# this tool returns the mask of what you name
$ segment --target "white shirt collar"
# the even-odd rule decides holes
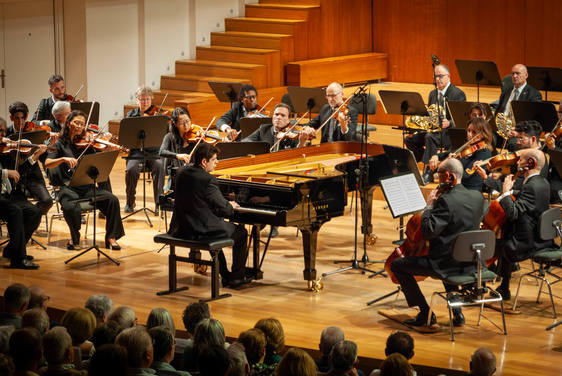
[[[445,94],[451,84],[450,82],[449,82],[446,87],[442,90],[439,90],[439,91],[443,96],[444,98],[445,96]]]

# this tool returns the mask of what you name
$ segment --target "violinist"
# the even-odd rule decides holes
[[[232,141],[238,141],[241,139],[240,132],[240,119],[248,116],[252,111],[256,111],[258,108],[258,93],[256,88],[252,85],[242,85],[238,94],[238,102],[233,103],[232,108],[217,120],[216,127],[222,132],[226,133],[228,138]]]
[[[244,142],[267,142],[270,148],[275,145],[275,151],[304,146],[309,137],[305,132],[296,133],[299,131],[284,132],[289,129],[290,121],[290,107],[284,103],[280,103],[275,106],[272,120],[272,124],[263,124],[255,131],[247,137],[242,140]]]
[[[126,165],[126,205],[124,209],[124,213],[133,213],[135,205],[136,188],[140,175],[139,166],[142,161],[142,154],[140,149],[131,149],[129,157],[135,159],[128,159]],[[155,203],[155,215],[159,214],[158,200],[163,191],[165,176],[164,164],[162,158],[152,159],[153,156],[158,156],[159,150],[156,146],[156,148],[146,148],[145,151],[150,157],[146,162],[152,173],[153,188],[153,192]],[[150,116],[157,113],[156,107],[152,104],[153,94],[152,90],[146,86],[141,86],[136,90],[135,95],[138,107],[128,112],[126,116],[128,118],[133,117]]]
[[[68,187],[65,183],[71,180],[72,170],[78,163],[77,159],[84,151],[84,147],[76,146],[91,135],[86,134],[86,115],[81,111],[76,110],[71,112],[67,119],[61,136],[54,145],[54,150],[49,151],[45,164],[47,168],[57,168],[56,172],[52,174],[54,178],[51,184],[60,186],[58,199],[61,204],[64,216],[71,232],[71,240],[67,244],[67,249],[72,250],[78,249],[80,241],[81,215],[80,205],[74,201],[80,198],[93,197],[93,184],[77,187]],[[124,235],[124,230],[120,215],[119,199],[110,192],[102,189],[97,189],[97,196],[105,198],[97,203],[97,205],[106,218],[106,224],[105,247],[116,251],[122,249],[116,241]],[[84,153],[89,154],[97,152],[89,145]]]
[[[542,151],[535,149],[525,149],[520,152],[517,168],[522,178],[522,183],[519,189],[515,191],[513,176],[509,174],[505,179],[502,186],[502,194],[496,199],[504,210],[507,220],[503,237],[496,244],[496,254],[501,260],[498,274],[502,277],[501,285],[496,289],[502,296],[503,300],[509,300],[511,296],[509,286],[513,264],[531,257],[534,251],[555,246],[551,241],[541,241],[538,236],[539,216],[549,208],[549,183],[542,175],[541,171],[545,164],[545,157]]]
[[[165,164],[168,175],[173,167],[180,167],[190,162],[190,154],[196,144],[188,140],[192,124],[189,112],[186,108],[180,107],[176,107],[172,113],[171,129],[164,137],[159,153],[161,157],[165,158]]]
[[[485,119],[477,117],[469,121],[466,130],[467,142],[462,149],[457,150],[457,155],[453,152],[445,152],[432,156],[429,163],[429,167],[433,173],[437,168],[439,161],[447,157],[452,158],[458,158],[461,162],[465,171],[471,168],[476,161],[481,161],[491,157],[492,143],[492,133],[488,123]],[[461,183],[467,188],[476,190],[482,192],[483,178],[477,174],[469,174],[464,171]]]
[[[558,127],[553,130],[553,133],[545,133],[545,143],[547,148],[546,153],[551,155],[551,151],[562,152],[562,136],[562,124],[559,123],[562,119],[562,99],[558,109],[559,122]],[[549,163],[549,170],[547,179],[550,184],[550,203],[558,203],[562,201],[562,179],[559,173],[552,163]]]
[[[321,143],[336,141],[353,141],[356,133],[358,111],[349,105],[347,115],[341,112],[334,116],[322,129]],[[326,89],[326,98],[328,103],[321,108],[318,115],[314,117],[305,129],[309,137],[313,137],[315,132],[333,113],[338,107],[344,103],[343,88],[338,82],[332,82]]]
[[[478,229],[484,212],[484,198],[479,192],[465,188],[461,183],[463,168],[460,160],[449,158],[439,164],[438,171],[440,184],[444,187],[432,191],[428,197],[426,209],[421,213],[421,230],[424,240],[429,241],[429,251],[428,256],[413,256],[397,258],[391,263],[391,270],[400,284],[409,306],[418,306],[420,311],[416,318],[407,320],[404,324],[414,326],[425,326],[427,322],[429,307],[416,281],[414,276],[429,276],[439,279],[445,278],[449,275],[461,272],[468,274],[473,266],[464,266],[455,261],[452,256],[452,249],[455,239],[461,232]],[[453,325],[458,326],[464,324],[465,320],[460,308],[453,308]],[[444,284],[447,292],[454,292],[457,287],[452,285]],[[436,316],[431,314],[430,326],[436,323]]]
[[[38,122],[46,121],[46,123],[54,119],[52,112],[52,108],[57,101],[74,101],[74,98],[66,93],[66,88],[64,78],[60,75],[57,74],[50,77],[48,81],[49,89],[51,95],[50,97],[41,99],[37,109],[33,115],[33,121]]]
[[[27,190],[31,196],[37,200],[36,206],[40,209],[41,213],[45,216],[53,204],[53,200],[47,189],[44,177],[38,162],[44,163],[46,158],[47,144],[38,148],[36,153],[33,154],[32,165],[21,178],[18,186]],[[17,101],[9,105],[10,119],[14,122],[7,130],[7,137],[17,134],[24,129],[29,122],[26,122],[28,115],[28,107],[22,102]]]

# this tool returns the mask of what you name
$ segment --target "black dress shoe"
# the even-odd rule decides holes
[[[68,244],[67,242],[66,249],[69,250],[77,250],[77,247],[73,244],[69,242]]]
[[[505,288],[501,286],[500,286],[495,290],[501,295],[502,299],[502,300],[506,301],[511,299],[511,294],[509,288]]]
[[[427,312],[420,312],[416,317],[412,319],[408,319],[403,322],[405,325],[412,326],[420,327],[428,325],[427,324]],[[429,326],[436,324],[437,322],[435,314],[434,315],[432,312]]]
[[[233,288],[237,288],[243,285],[251,282],[251,280],[246,278],[242,278],[244,279],[231,279],[228,284],[228,287]]]
[[[459,312],[453,312],[453,326],[457,327],[465,324],[465,318],[462,312],[462,311],[459,310]]]
[[[111,245],[108,239],[106,239],[105,242],[105,248],[112,250],[117,250],[115,251],[121,250],[121,248],[116,242],[115,245]]]
[[[32,262],[28,260],[24,259],[19,262],[10,264],[10,268],[18,269],[35,270],[39,268],[39,265]]]

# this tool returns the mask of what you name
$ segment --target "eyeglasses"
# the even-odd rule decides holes
[[[244,99],[251,100],[253,100],[257,98],[257,96],[255,95],[248,95],[244,96]]]
[[[445,77],[449,75],[447,74],[438,74],[440,75],[435,75],[435,78],[440,79],[444,78]]]
[[[326,98],[334,98],[342,94],[343,93],[338,93],[334,94],[326,94]]]

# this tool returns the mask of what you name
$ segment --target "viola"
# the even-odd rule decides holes
[[[189,142],[187,143],[199,142],[201,141],[213,145],[219,142],[229,142],[226,138],[221,137],[217,131],[206,131],[201,127],[192,123],[191,128],[188,132],[184,133],[183,137],[184,141]]]
[[[499,154],[484,161],[484,162],[481,166],[482,168],[486,167],[489,172],[495,170],[510,166],[516,164],[520,157],[518,151],[514,152],[508,152]],[[468,175],[472,175],[476,170],[476,166],[465,170]]]

